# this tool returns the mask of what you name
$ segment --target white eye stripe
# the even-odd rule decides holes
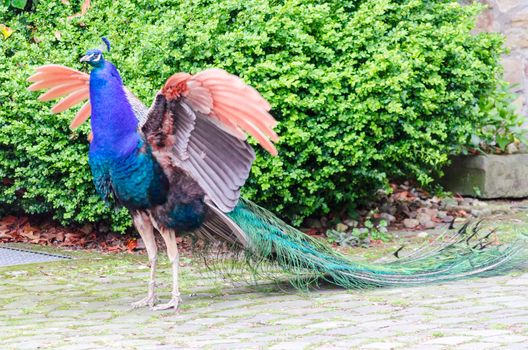
[[[100,60],[101,58],[101,54],[99,53],[91,53],[93,54],[89,54],[87,57],[89,61],[93,61],[96,62]]]

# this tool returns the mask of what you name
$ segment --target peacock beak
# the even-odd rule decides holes
[[[87,55],[83,56],[80,60],[80,62],[86,62],[90,61],[92,55]]]

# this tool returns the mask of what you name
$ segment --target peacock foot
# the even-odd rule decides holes
[[[179,304],[181,301],[181,299],[178,294],[178,296],[173,296],[169,302],[164,304],[160,304],[151,308],[151,309],[155,311],[171,309],[172,307],[176,312],[178,309]]]
[[[147,307],[153,308],[155,304],[159,301],[156,295],[154,294],[150,294],[143,298],[138,301],[131,303],[130,306],[134,309],[149,306]]]

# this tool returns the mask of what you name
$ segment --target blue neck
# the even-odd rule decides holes
[[[138,121],[125,94],[121,78],[115,66],[108,61],[104,61],[103,63],[92,70],[90,76],[90,102],[92,107],[91,120],[92,133],[94,137],[90,147],[90,152],[104,153],[107,156],[113,158],[120,158],[129,154],[136,148],[140,136],[136,133]]]

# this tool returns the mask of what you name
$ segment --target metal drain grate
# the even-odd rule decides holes
[[[6,247],[0,247],[0,267],[5,266],[9,266],[25,264],[32,263],[47,262],[60,260],[67,259],[72,259],[69,257],[45,253],[37,252],[14,248]]]

